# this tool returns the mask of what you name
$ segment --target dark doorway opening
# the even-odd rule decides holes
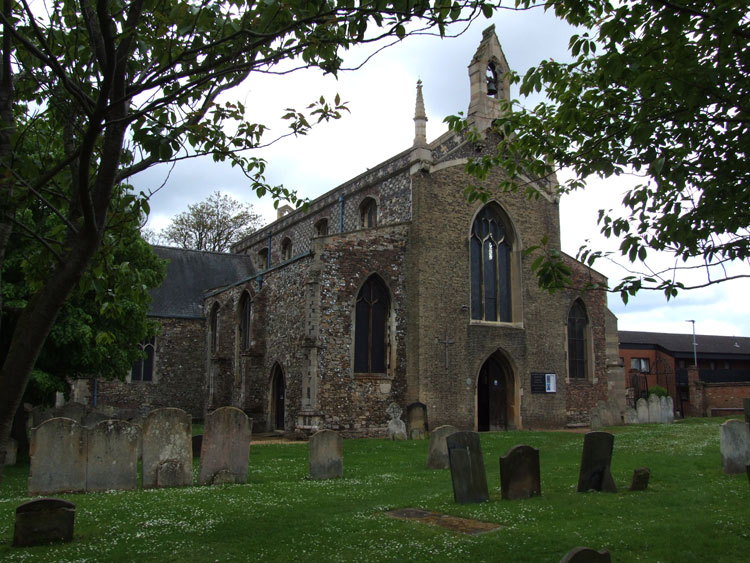
[[[511,379],[506,365],[494,357],[490,357],[482,367],[478,378],[477,393],[477,431],[484,431],[507,430],[508,426],[508,400],[510,391],[509,386]]]
[[[280,367],[276,364],[273,371],[271,386],[271,391],[272,395],[271,400],[271,416],[272,426],[271,430],[284,430],[285,426],[285,409],[284,405],[285,397],[285,385],[283,373]]]

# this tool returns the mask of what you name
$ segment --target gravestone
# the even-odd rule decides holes
[[[633,475],[629,491],[642,491],[647,489],[648,484],[650,477],[650,469],[647,467],[644,467],[635,469]]]
[[[430,433],[430,438],[428,450],[428,454],[426,464],[427,468],[436,469],[449,469],[450,465],[448,453],[448,449],[446,440],[448,436],[459,431],[456,427],[449,425],[444,425],[437,428]]]
[[[584,440],[577,492],[586,492],[592,490],[606,492],[617,492],[610,470],[614,438],[612,434],[605,432],[590,432],[585,435]]]
[[[153,411],[144,420],[142,432],[142,478],[143,488],[182,486],[192,485],[192,456],[191,419],[190,415],[181,409],[173,408],[161,408]]]
[[[448,450],[455,502],[460,504],[484,502],[489,500],[489,496],[479,434],[475,432],[459,432],[449,435],[446,440]]]
[[[198,480],[199,486],[212,483],[216,475],[221,471],[229,472],[235,476],[235,483],[246,483],[247,479],[252,422],[243,411],[235,407],[220,407],[205,417]],[[224,476],[224,484],[228,477]]]
[[[14,547],[28,547],[38,545],[43,545],[55,542],[67,542],[73,539],[75,512],[75,504],[62,499],[44,498],[30,501],[20,505],[16,509],[13,543]]]
[[[661,420],[661,411],[660,400],[658,396],[654,394],[650,394],[648,398],[648,418],[650,423],[659,423]]]
[[[611,563],[611,556],[608,550],[597,551],[591,548],[585,547],[576,547],[571,550],[561,559],[560,563]]]
[[[597,408],[602,426],[611,426],[615,424],[614,418],[610,408],[606,401],[602,400],[597,400]]]
[[[667,409],[667,416],[666,423],[670,424],[674,422],[674,402],[671,396],[666,397]]]
[[[68,418],[51,418],[32,430],[30,446],[30,468],[28,482],[28,491],[30,496],[67,492],[84,492],[86,487],[87,435],[85,427]]]
[[[391,440],[406,440],[407,438],[406,426],[400,418],[403,411],[401,407],[396,402],[391,402],[387,409],[387,413],[390,417],[387,430],[388,436]]]
[[[639,424],[638,413],[635,408],[628,407],[625,411],[625,425]]]
[[[343,457],[342,455],[343,443],[341,436],[335,431],[325,429],[317,432],[311,436],[309,443],[309,465],[310,477],[315,480],[328,479],[342,477],[343,473]]]
[[[527,445],[516,445],[500,458],[501,498],[510,500],[523,499],[541,495],[539,454],[539,450]]]
[[[203,434],[200,434],[192,436],[192,450],[194,458],[199,458],[201,453]]]
[[[427,422],[427,409],[426,405],[420,402],[411,403],[407,408],[407,431],[409,439],[425,439],[427,436],[428,427]]]
[[[139,429],[127,421],[119,420],[107,420],[98,423],[92,428],[88,429],[87,444],[86,490],[90,492],[110,490],[135,490],[137,486],[137,476]]]
[[[6,445],[6,449],[5,466],[14,466],[17,462],[17,457],[18,445],[17,441],[13,438],[8,438]]]
[[[746,423],[750,424],[750,398],[745,398],[744,397],[743,402],[745,421]]]
[[[748,424],[741,420],[734,419],[728,420],[721,425],[720,434],[720,445],[722,465],[723,472],[727,474],[734,474],[746,472],[746,467],[750,462],[750,432]]]
[[[659,422],[663,424],[668,423],[669,419],[669,407],[666,396],[661,396],[659,400],[660,402],[660,418]]]
[[[636,404],[638,423],[640,424],[644,424],[649,422],[649,412],[648,403],[645,398],[639,398]]]
[[[600,411],[598,407],[593,407],[590,411],[590,426],[591,430],[596,430],[601,429],[603,425]]]

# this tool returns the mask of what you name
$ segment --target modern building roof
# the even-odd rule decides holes
[[[154,251],[160,258],[168,260],[166,278],[161,286],[151,291],[152,301],[149,316],[160,317],[187,318],[203,318],[202,304],[205,292],[232,284],[255,275],[256,273],[250,257],[246,255],[208,252],[160,246],[154,246]]]
[[[632,331],[618,331],[620,343],[620,348],[629,349],[659,348],[678,356],[693,354],[693,334],[660,333]],[[716,355],[727,356],[750,355],[750,337],[734,337],[696,334],[695,338],[698,356]]]

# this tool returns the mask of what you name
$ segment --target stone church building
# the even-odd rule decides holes
[[[148,355],[125,382],[100,382],[96,391],[98,403],[125,406],[178,406],[198,417],[219,406],[236,405],[253,418],[255,431],[311,432],[328,427],[349,436],[384,435],[388,420],[386,408],[393,401],[405,408],[416,401],[425,404],[430,430],[444,423],[471,430],[555,428],[589,423],[589,410],[602,400],[622,411],[625,406],[624,376],[617,352],[617,319],[608,311],[605,292],[562,291],[551,294],[540,289],[525,250],[547,236],[553,248],[560,248],[559,203],[554,179],[535,184],[539,197],[530,199],[523,193],[499,193],[489,203],[466,202],[463,189],[475,181],[464,171],[468,158],[481,155],[486,147],[449,132],[428,143],[421,87],[418,83],[413,146],[310,202],[308,211],[283,209],[278,219],[235,245],[229,255],[156,247],[157,254],[169,260],[166,283],[154,293],[152,315],[162,321],[162,333],[144,347]],[[501,113],[501,102],[509,98],[508,64],[492,27],[486,30],[469,67],[471,94],[468,119],[481,132]],[[605,281],[601,275],[565,255],[576,281]],[[488,188],[497,184],[504,172],[495,169],[485,181]]]

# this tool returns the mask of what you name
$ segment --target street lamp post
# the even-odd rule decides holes
[[[689,320],[685,321],[688,322],[692,323],[693,345],[694,365],[697,369],[698,364],[697,363],[697,345],[696,341],[695,324],[695,320]]]

